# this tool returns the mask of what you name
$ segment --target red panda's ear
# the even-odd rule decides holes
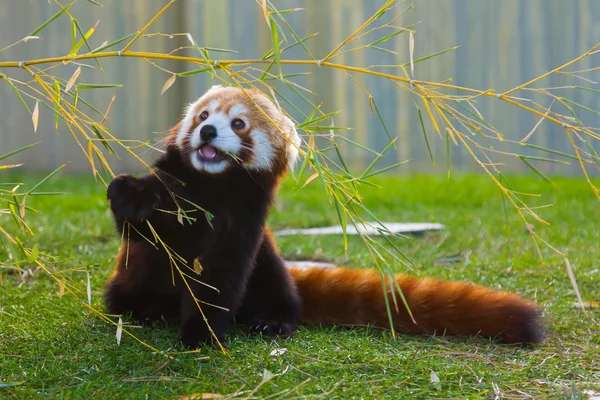
[[[165,142],[167,146],[171,146],[169,145],[175,144],[178,133],[183,122],[184,121],[179,121],[175,126],[170,129],[167,138]]]

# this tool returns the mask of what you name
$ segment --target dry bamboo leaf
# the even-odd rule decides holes
[[[118,320],[117,328],[115,336],[116,337],[117,345],[120,346],[122,334],[122,325],[123,325],[121,316]]]
[[[303,188],[305,187],[319,176],[319,172],[316,172],[310,176],[306,181],[302,187]]]
[[[173,74],[165,83],[162,88],[161,93],[161,95],[165,93],[174,83],[176,79],[177,75]]]
[[[27,36],[23,38],[22,41],[26,43],[27,42],[30,40],[39,39],[41,38],[38,36]]]
[[[593,308],[600,308],[600,302],[594,301],[585,301],[582,303],[577,302],[573,303],[573,307],[576,308],[584,308],[588,309]]]
[[[413,32],[409,32],[409,47],[410,59],[411,75],[414,80],[414,36]]]
[[[89,272],[86,272],[87,278],[87,290],[88,304],[91,305],[92,293],[91,285],[91,281]]]
[[[287,348],[276,348],[270,352],[270,356],[277,357],[278,357],[286,353],[287,352]]]
[[[69,80],[65,88],[65,92],[69,92],[72,87],[79,76],[81,72],[81,66],[79,66],[75,72]]]
[[[271,24],[269,16],[269,12],[267,6],[266,0],[261,0],[261,6],[263,10],[264,16],[268,26],[269,26],[270,28]]]
[[[178,397],[179,400],[204,400],[219,399],[223,398],[223,396],[219,394],[211,393],[196,393],[198,394],[194,394],[186,395]]]
[[[59,298],[62,298],[64,295],[65,291],[65,287],[63,283],[59,283]]]
[[[36,101],[36,104],[32,113],[32,120],[34,128],[34,133],[37,132],[39,115],[39,101]]]

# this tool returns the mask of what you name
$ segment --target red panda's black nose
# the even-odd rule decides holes
[[[202,140],[202,141],[207,142],[211,141],[213,139],[217,136],[217,132],[216,128],[212,125],[208,124],[203,126],[200,131],[200,136]]]

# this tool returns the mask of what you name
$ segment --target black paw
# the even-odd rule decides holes
[[[255,321],[250,325],[249,330],[251,334],[260,334],[265,336],[274,337],[274,336],[281,337],[288,337],[292,335],[296,328],[294,324],[282,322],[275,321],[269,320],[271,321],[258,320],[260,321]]]
[[[160,199],[158,194],[152,192],[145,182],[130,175],[124,174],[116,177],[109,185],[107,191],[107,197],[111,210],[117,216],[132,221],[141,221],[148,218],[159,203]]]
[[[195,332],[187,332],[185,331],[180,333],[180,340],[185,348],[194,350],[203,347],[207,346],[211,346],[215,348],[220,348],[221,346],[227,350],[228,347],[223,337],[217,337],[219,342],[211,335],[207,336],[203,334],[199,334]]]

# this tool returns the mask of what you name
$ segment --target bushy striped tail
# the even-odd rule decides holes
[[[537,305],[515,294],[496,291],[470,283],[418,278],[404,275],[395,276],[412,313],[411,318],[397,293],[398,309],[393,306],[390,285],[386,283],[386,291],[392,311],[394,329],[399,332],[418,334],[477,336],[492,338],[508,343],[537,343],[543,340],[540,309]],[[303,321],[315,323],[353,325],[371,325],[383,328],[390,328],[380,274],[376,270],[336,268],[297,268],[291,267],[290,271],[298,287],[303,303]]]

